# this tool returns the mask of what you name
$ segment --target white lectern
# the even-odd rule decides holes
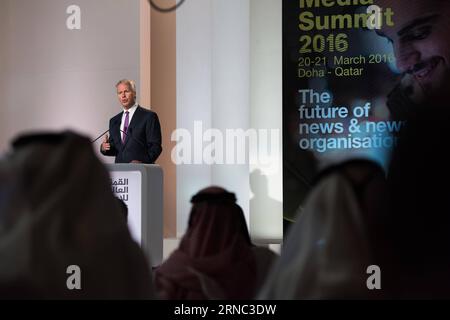
[[[110,173],[113,193],[119,198],[125,202],[128,207],[128,224],[132,237],[140,244],[152,266],[156,266],[161,264],[163,255],[163,173],[160,165],[138,164],[108,164],[108,168]]]

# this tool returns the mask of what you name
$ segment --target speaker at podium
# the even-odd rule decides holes
[[[108,164],[107,167],[110,173],[112,190],[116,197],[124,201],[128,208],[128,224],[130,232],[133,238],[141,247],[145,253],[150,265],[154,267],[161,264],[163,255],[163,173],[162,169],[159,165],[151,164]]]

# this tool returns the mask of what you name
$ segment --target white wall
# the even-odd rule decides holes
[[[66,29],[66,8],[75,2],[67,0],[0,0],[0,33],[2,40],[0,51],[0,152],[4,151],[13,137],[24,131],[40,129],[60,129],[71,128],[93,137],[107,129],[109,118],[120,111],[114,91],[116,80],[126,77],[139,80],[139,0],[76,0],[82,11],[82,29],[73,31]],[[202,121],[203,129],[217,128],[224,134],[226,129],[281,129],[281,0],[188,0],[177,10],[177,127],[186,129],[193,134],[195,121]],[[253,237],[260,239],[281,239],[281,148],[277,156],[278,170],[270,170],[262,164],[250,164],[248,155],[244,164],[224,165],[181,165],[177,167],[177,235],[183,235],[186,226],[190,208],[189,198],[200,189],[212,184],[218,184],[236,193],[240,204],[246,213]],[[260,169],[262,174],[249,176],[256,169]],[[254,197],[255,191],[260,197]]]
[[[250,71],[249,60],[249,0],[191,0],[184,3],[177,12],[177,128],[187,129],[195,139],[194,121],[202,121],[202,131],[212,128],[218,129],[224,134],[226,129],[241,128],[246,130],[249,126],[249,93],[250,89],[249,76]],[[212,165],[202,162],[201,164],[181,165],[177,166],[177,233],[180,237],[185,231],[191,205],[189,201],[190,197],[202,188],[211,185],[218,185],[236,193],[239,202],[247,215],[249,211],[249,193],[248,164],[224,165],[220,164]],[[202,149],[194,146],[192,152],[198,157],[202,158]],[[205,147],[209,144],[204,142],[201,146]]]
[[[217,129],[226,134],[226,129],[240,129],[247,130],[250,126],[250,16],[250,2],[246,0],[221,0],[212,2],[212,94],[212,127]],[[248,158],[243,165],[239,163],[235,157],[236,164],[218,164],[212,166],[212,176],[211,183],[235,192],[239,204],[248,218],[249,208],[249,181],[248,177],[249,167]],[[225,144],[230,142],[224,139]]]
[[[203,131],[210,128],[218,129],[225,137],[226,129],[279,129],[279,144],[281,143],[281,0],[191,0],[184,3],[177,12],[177,127],[186,129],[194,136],[194,121],[203,121]],[[261,164],[249,164],[249,153],[244,164],[216,164],[178,165],[177,170],[177,233],[180,237],[185,231],[191,205],[188,199],[201,188],[212,184],[219,185],[235,192],[250,224],[252,237],[273,242],[281,241],[282,235],[282,213],[281,146],[275,158],[276,166],[269,168]],[[256,184],[253,191],[258,193],[259,197],[251,199],[250,182],[250,173],[255,169],[261,169],[260,179],[252,179]],[[204,143],[203,148],[210,144]]]

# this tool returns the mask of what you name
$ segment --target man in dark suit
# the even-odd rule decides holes
[[[101,154],[108,156],[115,156],[115,163],[154,163],[162,151],[161,142],[161,130],[159,120],[157,114],[141,107],[136,102],[136,90],[135,83],[131,80],[124,79],[119,81],[116,86],[118,99],[123,108],[123,112],[119,113],[110,120],[109,129],[110,136],[106,135],[101,146]]]

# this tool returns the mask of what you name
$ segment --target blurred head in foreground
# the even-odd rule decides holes
[[[0,298],[26,299],[96,299],[151,298],[152,294],[149,267],[139,246],[132,240],[119,205],[112,193],[108,172],[96,157],[89,140],[71,132],[43,134],[22,136],[13,141],[12,152],[0,160]],[[80,290],[70,290],[73,272],[71,266],[78,266],[80,271]]]

